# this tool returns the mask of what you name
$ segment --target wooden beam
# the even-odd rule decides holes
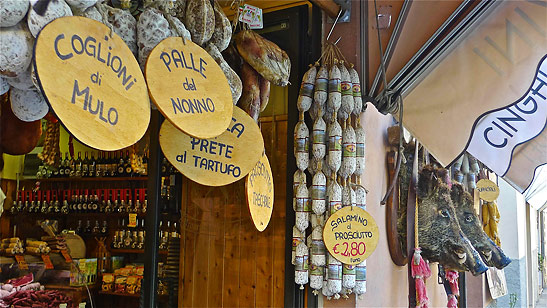
[[[332,18],[336,18],[341,8],[341,7],[332,0],[310,0],[312,3],[316,5],[324,11],[328,16]]]

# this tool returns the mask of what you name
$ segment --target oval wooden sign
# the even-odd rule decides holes
[[[272,215],[274,203],[274,188],[273,177],[269,161],[265,153],[263,153],[261,157],[254,167],[247,176],[245,184],[247,201],[251,216],[257,230],[261,232],[266,229]]]
[[[492,181],[488,179],[482,179],[477,182],[476,188],[479,193],[480,200],[481,199],[485,201],[490,202],[491,202],[495,201],[498,197],[500,192],[499,187]]]
[[[47,25],[40,33],[36,41],[35,52],[35,69],[39,85],[50,106],[68,131],[81,142],[93,148],[110,151],[125,148],[137,142],[146,132],[150,119],[150,110],[148,93],[145,79],[133,54],[121,38],[102,23],[83,17],[70,16],[56,19]]]
[[[164,121],[160,130],[159,140],[163,152],[168,161],[185,176],[198,183],[209,186],[220,186],[232,183],[246,176],[259,160],[264,148],[264,142],[259,127],[250,116],[238,107],[234,107],[231,122],[227,129],[219,136],[211,139],[199,139],[188,135],[178,129],[169,121]]]
[[[182,37],[171,37],[163,40],[151,52],[146,63],[145,74],[151,98],[162,114],[178,128],[190,136],[202,139],[215,137],[224,132],[230,123],[233,110],[232,95],[225,75],[212,57],[202,48],[189,40],[183,41]]]
[[[379,236],[378,226],[373,218],[367,211],[355,206],[347,206],[339,210],[329,217],[325,224],[323,231],[323,238],[325,245],[330,253],[339,261],[346,264],[356,265],[367,259],[377,247]]]

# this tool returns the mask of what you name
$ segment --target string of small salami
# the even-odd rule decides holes
[[[357,265],[343,264],[328,252],[323,241],[323,227],[329,216],[344,207],[355,206],[366,209],[366,190],[361,184],[360,178],[364,174],[365,162],[365,133],[360,121],[363,111],[359,76],[353,65],[348,63],[339,49],[335,44],[327,43],[319,60],[309,68],[303,77],[297,104],[299,119],[294,131],[294,153],[298,170],[294,173],[293,186],[294,194],[293,205],[296,220],[293,229],[293,263],[295,267],[295,282],[303,288],[308,282],[315,295],[322,294],[329,299],[348,298],[352,292],[361,297],[366,291],[366,260]],[[311,133],[311,151],[310,148],[310,131],[304,119],[306,111],[313,122]],[[306,171],[311,175],[311,186],[308,186]],[[307,238],[306,233],[311,224],[311,229]]]

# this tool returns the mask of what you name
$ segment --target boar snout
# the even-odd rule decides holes
[[[511,263],[511,260],[504,253],[499,246],[497,246],[489,237],[488,239],[492,253],[492,258],[488,265],[490,265],[494,266],[499,269],[502,269]]]
[[[465,265],[470,272],[475,276],[479,275],[487,271],[488,269],[487,265],[483,261],[481,257],[478,252],[474,249],[469,240],[463,233],[460,233],[460,238],[466,243],[465,247],[469,256],[466,261]]]

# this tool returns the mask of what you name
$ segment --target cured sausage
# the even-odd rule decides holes
[[[310,108],[312,104],[313,100],[314,83],[317,71],[316,67],[312,65],[304,75],[302,80],[298,99],[297,103],[297,107],[300,112],[307,112]]]
[[[243,89],[243,85],[241,80],[237,74],[228,64],[224,59],[221,53],[216,46],[212,44],[207,44],[206,50],[213,58],[220,67],[224,74],[227,79],[231,91],[233,104],[236,105],[242,94]],[[249,78],[253,78],[251,76],[245,75]],[[245,74],[250,74],[246,70]],[[254,85],[254,83],[251,84]]]
[[[215,0],[213,5],[215,24],[213,33],[210,42],[217,47],[219,51],[225,50],[228,46],[231,40],[232,30],[230,22],[219,3]]]
[[[354,172],[356,168],[356,137],[355,132],[351,125],[345,125],[342,135],[342,161],[339,173],[343,180],[351,176]]]
[[[343,63],[338,65],[340,71],[341,79],[341,104],[340,108],[338,112],[338,118],[342,120],[346,120],[350,116],[354,109],[354,100],[352,86],[351,77],[347,69]]]
[[[0,152],[12,155],[23,155],[28,153],[35,148],[41,135],[41,123],[39,120],[31,122],[25,122],[18,119],[13,113],[11,109],[9,99],[9,91],[0,98],[1,109],[0,118]]]
[[[303,171],[308,168],[309,160],[309,130],[304,121],[302,116],[300,121],[296,125],[294,133],[294,154],[296,158],[296,163],[298,168]]]
[[[241,97],[239,100],[238,105],[244,110],[257,122],[259,116],[260,110],[260,98],[259,77],[258,73],[248,64],[244,63],[242,68],[241,73],[243,88]]]
[[[215,29],[215,14],[212,6],[210,0],[188,0],[185,12],[185,23],[191,35],[193,42],[199,45],[202,45],[210,40]]]

